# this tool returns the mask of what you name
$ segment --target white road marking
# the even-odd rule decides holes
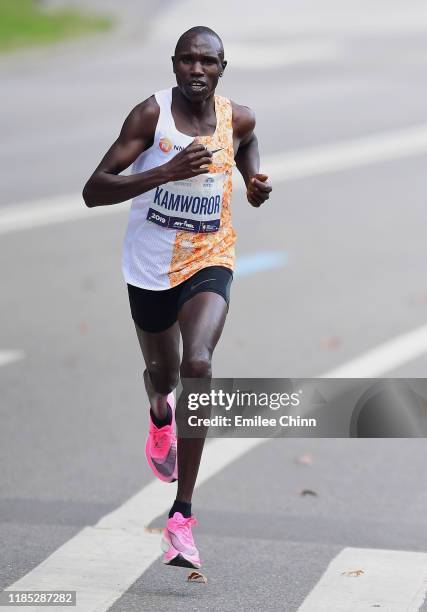
[[[342,47],[334,42],[324,41],[319,42],[311,42],[303,43],[299,42],[275,43],[271,43],[267,44],[259,42],[257,44],[239,43],[235,43],[227,44],[227,59],[231,65],[235,68],[252,70],[256,68],[268,69],[281,67],[304,63],[319,63],[326,60],[330,60],[339,57],[342,51]]]
[[[427,153],[427,124],[422,124],[409,128],[371,135],[348,141],[340,142],[287,153],[272,155],[263,158],[263,167],[272,180],[273,184],[344,170],[354,167],[372,164]],[[60,196],[27,204],[21,204],[0,208],[0,234],[4,234],[81,219],[94,219],[99,216],[122,213],[128,210],[129,203],[87,209],[80,194]],[[235,181],[235,188],[241,190],[244,186],[241,181]]]
[[[3,366],[13,363],[22,359],[26,356],[25,355],[22,351],[11,350],[7,351],[5,350],[1,350],[0,353],[0,367]]]
[[[340,0],[305,0],[301,2],[266,2],[261,5],[254,0],[247,0],[243,7],[240,2],[229,2],[229,0],[216,0],[215,10],[209,17],[209,26],[220,33],[225,45],[225,53],[228,60],[229,42],[239,37],[252,41],[254,46],[258,44],[263,33],[267,32],[271,39],[291,39],[297,36],[314,37],[318,36],[327,37],[337,36],[349,39],[350,35],[370,34],[377,37],[381,34],[398,34],[425,31],[427,24],[427,8],[423,0],[411,0],[410,5],[402,0],[360,0],[356,2],[344,2]],[[204,23],[206,19],[206,5],[198,0],[185,0],[173,5],[165,14],[160,14],[152,25],[152,38],[160,43],[175,39],[177,32],[183,32],[197,23]]]
[[[400,335],[395,338],[384,343],[363,354],[341,366],[328,372],[319,378],[373,378],[378,377],[414,359],[427,352],[427,325],[425,325]]]
[[[160,555],[160,535],[145,533],[144,527],[169,508],[175,496],[176,485],[170,485],[154,480],[113,512],[104,516],[95,526],[85,528],[22,578],[9,586],[7,590],[77,590],[77,599],[76,612],[101,612],[107,610]],[[205,447],[197,483],[198,487],[239,457],[265,440],[255,439],[212,439]],[[27,612],[39,612],[40,607],[26,607]],[[62,612],[63,608],[50,606],[49,610]]]
[[[419,610],[425,598],[427,586],[427,553],[375,549],[345,548],[331,561],[325,573],[299,608],[297,612],[359,612],[376,609],[392,612],[414,612]],[[364,572],[358,576],[347,576],[342,573],[361,569]]]
[[[271,176],[273,182],[293,180],[347,169],[427,153],[427,123],[409,128],[366,136],[349,141],[335,143],[294,152],[278,154],[262,158],[262,165],[265,172]]]
[[[22,204],[10,205],[0,208],[0,234],[6,234],[24,230],[28,230],[60,223],[82,219],[96,218],[98,216],[106,216],[129,210],[129,203],[123,203],[118,205],[98,207],[90,210],[86,207],[82,198],[78,193],[73,195],[52,197],[26,204]]]

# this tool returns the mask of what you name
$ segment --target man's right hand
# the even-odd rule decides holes
[[[212,154],[196,139],[187,147],[166,163],[148,170],[126,176],[118,176],[128,167],[145,151],[152,145],[160,112],[155,96],[152,96],[133,109],[125,120],[119,136],[104,156],[100,163],[84,187],[83,196],[85,203],[89,207],[114,204],[131,199],[170,181],[185,179],[210,172],[207,166],[211,163]]]
[[[205,166],[211,163],[213,154],[201,144],[194,141],[181,151],[168,162],[164,165],[170,181],[186,179],[202,174],[209,173],[209,169]]]

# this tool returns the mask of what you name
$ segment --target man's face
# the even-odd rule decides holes
[[[200,101],[205,99],[211,95],[215,90],[220,74],[225,68],[226,62],[223,61],[221,55],[222,49],[220,43],[216,37],[204,34],[197,34],[184,39],[177,50],[176,54],[172,59],[178,87],[184,96],[191,101]]]

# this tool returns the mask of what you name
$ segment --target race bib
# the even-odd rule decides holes
[[[153,190],[153,198],[148,211],[147,220],[169,229],[205,233],[218,231],[220,224],[225,173],[210,173],[183,180],[170,182],[160,186]]]

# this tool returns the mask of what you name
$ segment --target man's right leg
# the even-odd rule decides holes
[[[135,322],[136,331],[146,366],[144,373],[144,381],[152,412],[160,422],[167,417],[167,396],[177,386],[179,378],[180,362],[179,346],[180,338],[179,326],[177,322],[166,330],[155,333],[143,331]]]
[[[154,419],[161,421],[167,417],[167,396],[177,385],[179,378],[180,357],[179,352],[180,331],[177,321],[177,301],[179,294],[179,287],[160,291],[149,290],[128,284],[129,303],[137,334],[146,365],[144,380]]]
[[[143,330],[135,323],[137,334],[146,365],[144,376],[145,384],[150,403],[150,422],[148,435],[145,447],[145,452],[148,464],[157,478],[166,482],[172,482],[178,478],[177,452],[177,444],[175,428],[174,407],[174,397],[172,392],[178,383],[179,371],[179,340],[180,336],[179,329],[176,323],[164,331],[158,332],[147,332]]]

